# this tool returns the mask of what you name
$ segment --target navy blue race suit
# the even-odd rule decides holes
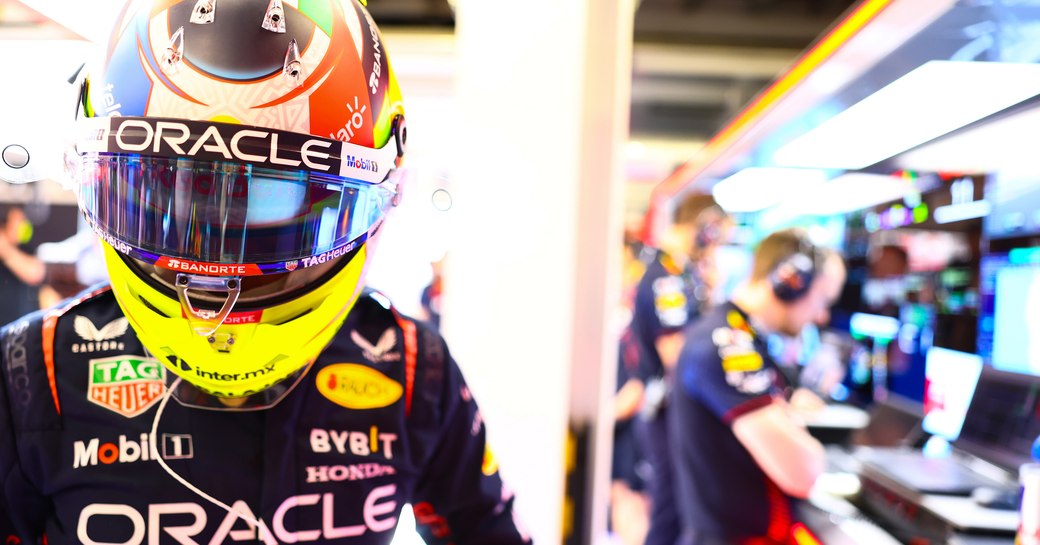
[[[647,461],[634,426],[638,413],[630,417],[616,420],[614,424],[611,469],[611,481],[622,481],[633,491],[643,492],[646,487]],[[630,329],[626,327],[619,340],[619,348],[615,394],[623,388],[627,382],[635,377],[639,359],[638,350]]]
[[[762,470],[732,431],[731,424],[738,417],[768,405],[777,397],[789,395],[790,387],[781,371],[768,354],[766,343],[749,324],[748,317],[731,302],[706,312],[689,330],[676,368],[677,384],[672,393],[668,418],[673,450],[675,488],[682,510],[684,533],[683,544],[730,545],[742,544],[771,545],[791,543],[791,527],[797,520],[796,501],[785,494]]]
[[[646,446],[645,454],[652,471],[648,486],[651,503],[650,523],[645,545],[673,545],[678,538],[680,530],[679,516],[676,509],[671,473],[670,449],[665,416],[667,410],[665,392],[670,380],[656,347],[656,341],[663,336],[678,333],[699,315],[702,302],[698,296],[703,290],[691,267],[680,268],[665,252],[658,250],[649,264],[636,289],[633,319],[631,326],[634,338],[639,347],[639,362],[638,375],[646,387],[643,415],[643,421],[638,424]]]
[[[404,503],[413,504],[419,532],[429,544],[529,544],[515,521],[511,493],[504,489],[486,445],[481,415],[442,338],[425,326],[397,314],[379,295],[363,294],[338,333],[294,390],[271,409],[244,412],[203,410],[168,401],[154,436],[150,433],[168,371],[148,357],[108,288],[101,288],[58,310],[36,313],[3,329],[0,381],[0,535],[7,545],[35,543],[139,544],[298,543],[388,544]],[[261,521],[261,530],[206,500],[171,478],[154,459],[161,456],[175,472],[209,495]]]

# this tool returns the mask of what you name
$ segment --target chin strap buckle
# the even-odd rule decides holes
[[[241,289],[241,277],[208,277],[182,273],[177,273],[175,287],[183,310],[193,330],[200,336],[211,338],[217,330],[224,322],[237,302]],[[224,303],[219,311],[195,308],[190,299],[189,292],[190,288],[212,292],[222,292],[227,295]]]

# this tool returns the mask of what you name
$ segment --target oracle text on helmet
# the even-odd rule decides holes
[[[209,125],[189,148],[185,146],[192,137],[191,127],[187,124],[173,121],[151,121],[128,118],[119,120],[114,132],[115,143],[120,150],[136,153],[145,152],[175,154],[180,157],[197,157],[208,160],[220,156],[227,160],[292,167],[298,167],[302,164],[311,170],[338,172],[338,160],[326,152],[334,143],[321,139],[308,139],[296,150],[279,145],[279,138],[285,135],[270,131],[229,127],[221,128],[215,125]]]

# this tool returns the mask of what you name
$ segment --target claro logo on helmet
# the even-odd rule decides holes
[[[108,150],[116,152],[147,153],[173,157],[236,161],[279,168],[304,166],[310,170],[339,173],[341,159],[329,152],[340,150],[332,148],[337,142],[299,134],[231,124],[197,122],[174,120],[114,117],[107,139]],[[100,140],[105,141],[105,134],[100,134]]]
[[[335,509],[337,496],[331,493],[294,495],[283,500],[272,514],[270,527],[262,519],[259,530],[253,522],[240,520],[238,512],[257,519],[248,503],[242,500],[233,501],[231,513],[219,513],[220,521],[209,519],[207,508],[197,503],[187,502],[132,505],[109,503],[95,503],[87,505],[81,510],[76,527],[78,540],[82,543],[120,543],[124,545],[141,545],[145,543],[156,543],[171,536],[181,543],[208,543],[212,545],[232,542],[260,540],[267,545],[281,543],[322,542],[390,531],[396,527],[398,519],[397,487],[393,484],[376,487],[369,491],[353,525],[343,522],[347,509]],[[129,540],[123,532],[118,538],[109,533],[114,526],[121,533],[129,526]],[[300,520],[313,520],[313,525],[301,524]],[[248,529],[232,530],[245,525]]]
[[[401,396],[403,392],[402,386],[378,371],[359,364],[341,363],[330,365],[320,370],[316,378],[316,386],[320,393],[332,402],[350,409],[370,409],[386,407],[396,402]]]

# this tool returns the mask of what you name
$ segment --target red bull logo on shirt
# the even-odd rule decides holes
[[[140,415],[154,405],[161,397],[165,391],[165,369],[157,360],[138,356],[124,355],[113,357],[89,360],[88,400],[107,409],[129,418]]]

